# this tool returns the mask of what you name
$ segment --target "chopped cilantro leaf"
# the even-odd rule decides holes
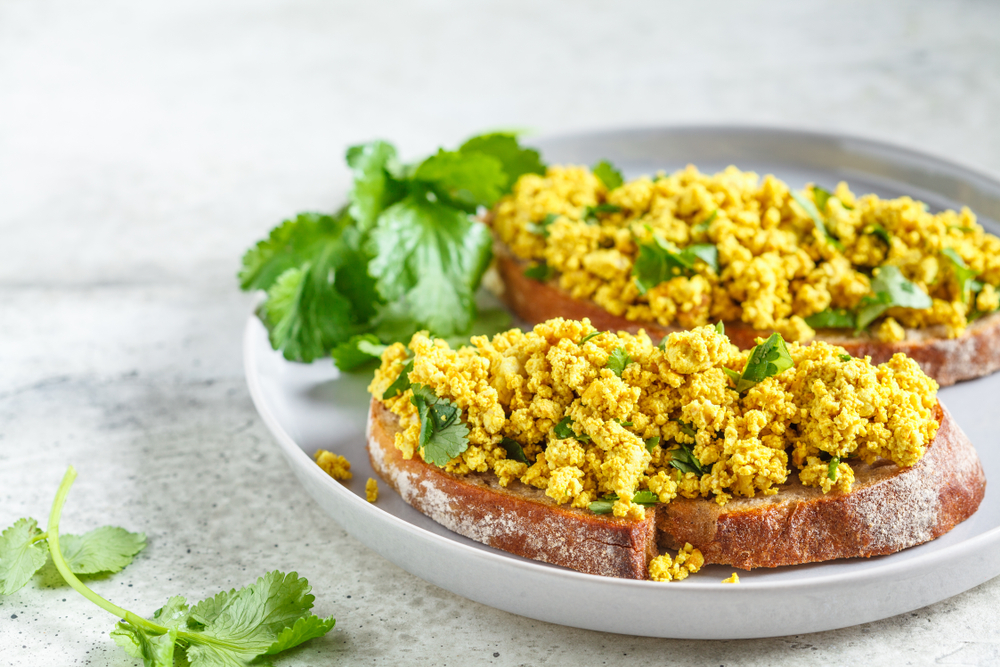
[[[479,153],[491,156],[499,162],[506,177],[506,182],[503,188],[505,192],[510,190],[519,177],[527,173],[539,174],[545,174],[545,167],[537,150],[521,147],[515,134],[511,133],[497,132],[476,136],[467,141],[458,149],[461,154]]]
[[[545,262],[541,262],[532,265],[526,269],[523,273],[524,276],[540,282],[546,282],[552,278],[553,278],[556,273],[555,269],[548,266]]]
[[[561,439],[574,438],[581,442],[590,442],[590,436],[585,433],[577,435],[573,428],[574,423],[569,416],[565,416],[552,428],[557,439]]]
[[[832,309],[828,309],[809,316],[805,318],[805,322],[811,327],[816,328],[854,328],[856,325],[856,319],[853,313],[846,310]]]
[[[823,237],[840,251],[844,251],[844,246],[828,229],[821,215],[817,209],[815,204],[796,191],[791,191],[791,195],[796,202],[805,210],[807,214],[813,221],[817,229]]]
[[[677,423],[682,433],[692,438],[696,437],[697,433],[691,424],[678,419],[672,420]]]
[[[620,187],[624,182],[621,172],[606,160],[602,160],[592,167],[592,172],[605,186],[609,191]]]
[[[734,382],[736,391],[742,393],[767,378],[778,374],[792,367],[794,363],[781,335],[775,332],[765,341],[752,348],[745,367],[740,375],[728,368],[723,369]]]
[[[702,222],[698,223],[692,227],[692,231],[696,233],[707,233],[711,223],[718,217],[718,209],[716,209],[704,220]]]
[[[559,214],[550,213],[545,216],[542,222],[538,223],[529,222],[526,227],[529,232],[538,236],[549,237],[549,232],[548,227],[558,219]]]
[[[904,278],[902,274],[897,267],[889,265],[878,268],[871,282],[871,288],[874,294],[864,297],[859,305],[856,326],[859,330],[864,329],[890,307],[901,307],[919,309],[926,309],[932,306],[932,299],[916,285]]]
[[[403,367],[399,375],[389,386],[382,395],[382,400],[387,400],[394,397],[410,388],[409,374],[413,369],[414,363],[414,359],[410,358]]]
[[[838,355],[839,359],[843,362],[846,362],[851,361],[852,357],[848,354],[840,354]]]
[[[656,446],[660,444],[660,436],[658,435],[646,439],[644,442],[646,449],[651,453]]]
[[[873,224],[865,227],[864,229],[864,233],[873,235],[879,238],[888,245],[891,245],[891,235],[881,224]]]
[[[599,500],[591,502],[587,508],[596,514],[608,514],[612,512],[614,504],[620,497],[616,494],[607,494]],[[642,490],[633,495],[632,502],[647,507],[655,505],[658,501],[658,497],[650,491],[646,490]]]
[[[668,452],[671,457],[668,464],[684,473],[692,473],[700,477],[706,472],[701,463],[694,454],[690,445],[680,444],[677,449],[673,449]]]
[[[22,518],[0,534],[0,595],[9,595],[22,588],[45,563],[47,556],[47,549],[45,543],[38,544],[45,537],[34,519]]]
[[[491,237],[486,226],[471,220],[466,214],[419,196],[412,195],[382,212],[372,233],[372,242],[376,252],[367,269],[376,280],[379,294],[388,302],[404,300],[414,321],[441,335],[458,333],[470,327],[475,314],[474,292],[491,258]]]
[[[411,388],[412,392],[411,401],[417,409],[421,425],[419,443],[425,461],[443,467],[468,448],[468,426],[461,421],[461,410],[450,400],[439,398],[431,388],[421,384],[412,384]]]
[[[840,463],[840,457],[832,457],[829,463],[828,468],[828,478],[834,482],[837,478],[838,474],[838,467]]]
[[[725,335],[725,327],[724,322],[720,321],[716,323],[715,328],[716,332],[720,335]]]
[[[982,289],[982,283],[978,283],[974,278],[979,274],[974,269],[970,268],[959,254],[953,248],[947,247],[940,252],[948,259],[950,264],[963,301],[968,302],[973,292],[978,291]],[[978,284],[978,289],[973,288]]]
[[[647,506],[655,505],[658,501],[657,495],[648,490],[640,490],[633,497],[632,502],[640,505]]]
[[[506,450],[508,459],[514,460],[523,463],[528,463],[528,460],[524,453],[522,446],[516,441],[510,438],[504,437],[500,445]]]
[[[620,378],[624,370],[632,361],[630,356],[624,347],[619,346],[612,351],[608,358],[607,367],[610,369]]]
[[[579,346],[581,346],[588,341],[607,332],[604,331],[593,331],[584,336],[578,343]]]
[[[967,233],[971,233],[975,231],[975,229],[971,227],[967,226],[957,225],[949,225],[948,228],[951,229],[955,229]]]
[[[825,211],[828,200],[834,195],[825,189],[819,186],[814,185],[812,188],[813,196],[815,204],[819,211]]]
[[[587,206],[584,210],[583,219],[586,221],[597,221],[599,215],[622,212],[622,207],[614,204],[606,203],[601,203],[594,206]]]
[[[634,425],[633,422],[629,421],[623,421],[619,419],[614,419],[615,422],[622,426],[627,428],[631,428],[635,426]]]
[[[639,253],[634,263],[632,273],[640,293],[644,294],[656,286],[678,276],[691,276],[695,274],[694,266],[697,260],[704,261],[714,272],[719,273],[718,252],[714,245],[706,244],[694,244],[682,250],[678,250],[655,233],[652,243],[639,244]]]

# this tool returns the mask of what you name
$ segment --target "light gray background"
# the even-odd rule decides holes
[[[668,3],[530,2],[67,2],[0,0],[0,496],[0,526],[27,514],[45,523],[52,496],[69,462],[81,473],[64,512],[64,530],[77,533],[107,523],[147,532],[150,546],[125,572],[91,584],[123,607],[146,615],[175,593],[195,600],[250,581],[268,569],[296,570],[313,582],[318,612],[339,619],[334,632],[291,653],[281,664],[725,665],[816,664],[994,664],[1000,661],[1000,584],[995,580],[937,605],[877,623],[814,635],[736,642],[667,641],[596,633],[548,625],[490,609],[428,585],[374,555],[327,519],[297,485],[252,407],[242,376],[240,341],[252,297],[238,291],[234,277],[242,251],[284,217],[302,210],[335,208],[349,183],[341,155],[348,144],[384,136],[411,158],[489,128],[524,128],[543,133],[681,122],[743,122],[853,133],[923,149],[1000,176],[1000,4],[985,2]],[[115,620],[67,588],[39,576],[24,590],[0,601],[0,665],[135,665],[107,636]]]

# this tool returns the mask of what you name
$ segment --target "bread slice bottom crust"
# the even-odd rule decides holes
[[[852,463],[856,480],[851,492],[823,494],[819,488],[801,486],[796,476],[775,495],[733,499],[723,506],[710,499],[678,499],[647,511],[642,520],[623,519],[557,504],[542,491],[516,481],[503,488],[493,473],[451,474],[416,457],[407,461],[394,445],[399,421],[378,399],[372,399],[367,428],[368,451],[373,468],[409,504],[452,531],[507,552],[592,574],[635,579],[648,579],[648,564],[661,547],[676,549],[689,542],[703,553],[706,563],[726,564],[745,569],[791,565],[843,558],[889,554],[937,538],[976,512],[985,492],[985,476],[973,446],[942,405],[937,412],[941,427],[923,458],[910,469],[886,461],[870,466]]]
[[[816,339],[844,347],[854,357],[870,356],[874,364],[884,363],[899,351],[916,360],[923,371],[944,387],[960,381],[985,376],[1000,369],[1000,311],[973,321],[959,338],[949,339],[943,326],[907,330],[907,339],[890,343],[879,341],[865,331],[856,336],[847,334],[841,329],[818,329]],[[642,328],[655,341],[672,332],[685,329],[679,326],[666,326],[653,322],[636,322],[612,314],[592,301],[573,298],[553,282],[540,282],[523,276],[528,263],[512,254],[504,244],[497,242],[493,245],[498,269],[504,288],[501,298],[519,318],[533,324],[557,317],[576,320],[588,318],[597,329],[635,333]],[[754,347],[756,337],[768,337],[771,332],[754,329],[743,322],[725,322],[726,334],[734,344],[743,349]]]

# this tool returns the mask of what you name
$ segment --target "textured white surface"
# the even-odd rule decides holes
[[[341,152],[350,143],[384,135],[412,156],[491,127],[528,127],[542,132],[671,122],[748,121],[853,133],[911,145],[1000,175],[999,4],[982,2],[648,3],[517,2],[433,3],[230,2],[86,3],[9,0],[0,4],[0,383],[0,524],[28,514],[43,521],[65,465],[73,461],[81,472],[63,517],[66,530],[82,531],[108,522],[148,533],[150,546],[127,571],[92,585],[124,607],[147,613],[178,592],[197,600],[275,568],[296,569],[315,585],[318,612],[337,616],[337,629],[289,656],[283,664],[740,664],[994,664],[1000,661],[1000,584],[995,580],[957,597],[904,616],[840,631],[780,639],[714,643],[630,638],[546,625],[466,601],[404,573],[348,537],[315,506],[291,475],[251,405],[241,374],[240,336],[251,298],[236,291],[234,276],[241,252],[285,215],[335,206],[348,183]],[[135,665],[107,636],[114,620],[69,590],[38,580],[0,604],[0,665]]]

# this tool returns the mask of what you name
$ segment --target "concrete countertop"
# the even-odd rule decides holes
[[[313,583],[318,613],[337,617],[335,630],[282,658],[282,665],[369,664],[625,665],[994,664],[1000,661],[1000,584],[997,579],[936,605],[879,622],[813,635],[726,642],[673,641],[611,635],[544,624],[475,604],[419,580],[370,552],[328,519],[296,483],[251,404],[241,371],[241,334],[253,297],[238,291],[235,276],[241,253],[283,218],[304,210],[331,210],[343,199],[349,180],[342,156],[349,144],[384,136],[412,157],[490,128],[527,128],[542,132],[673,123],[736,122],[855,133],[936,153],[995,175],[1000,174],[1000,5],[980,2],[923,2],[710,3],[450,2],[404,3],[180,1],[152,3],[7,0],[0,7],[0,310],[0,528],[25,515],[45,522],[53,494],[69,462],[80,471],[62,519],[68,533],[111,523],[148,534],[149,546],[124,573],[91,581],[94,589],[125,607],[147,615],[176,593],[194,600],[249,582],[270,569],[296,570]],[[0,665],[135,665],[107,636],[116,620],[52,578],[40,577],[0,603]]]

